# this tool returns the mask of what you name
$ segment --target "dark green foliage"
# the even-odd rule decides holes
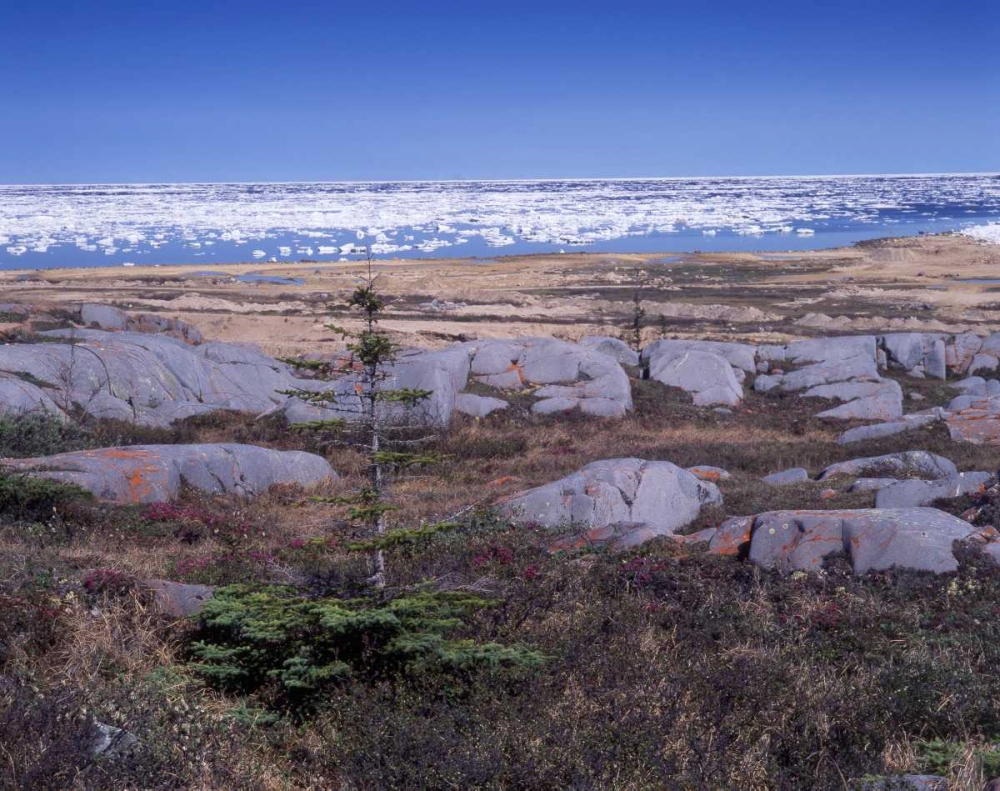
[[[630,344],[634,351],[641,351],[642,345],[642,330],[646,312],[641,303],[641,297],[638,290],[633,295],[633,305],[630,326],[629,325]]]
[[[44,519],[51,516],[53,511],[71,502],[83,499],[92,499],[92,495],[79,487],[55,481],[23,475],[0,472],[0,514],[19,519]]]
[[[447,521],[424,525],[414,528],[399,528],[364,541],[351,543],[346,547],[353,551],[372,551],[388,549],[402,549],[427,542],[447,532],[458,530],[464,526],[460,523]]]
[[[29,414],[16,416],[4,415],[0,417],[0,458],[20,458],[51,455],[94,447],[94,438],[91,432],[74,423],[60,420],[48,414]]]
[[[282,698],[294,703],[308,703],[310,698],[328,685],[355,677],[366,679],[397,676],[437,669],[454,672],[480,666],[538,666],[544,658],[535,651],[450,637],[472,613],[490,605],[489,600],[464,592],[415,592],[388,599],[304,599],[292,588],[274,586],[258,587],[235,585],[220,589],[200,614],[200,630],[191,648],[199,674],[226,689],[253,691],[276,684]]]

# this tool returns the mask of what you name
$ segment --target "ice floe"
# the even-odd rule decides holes
[[[881,225],[898,229],[901,223],[940,223],[953,216],[955,229],[983,220],[964,232],[987,241],[1000,241],[1000,178],[994,175],[890,176],[735,178],[283,184],[256,185],[234,184],[60,185],[0,185],[0,251],[9,256],[53,256],[61,244],[78,251],[133,257],[170,245],[195,250],[216,244],[209,254],[219,256],[225,244],[236,259],[234,247],[250,243],[255,258],[268,257],[265,246],[283,255],[354,255],[364,252],[366,238],[374,255],[388,255],[414,250],[425,255],[475,241],[486,247],[508,247],[516,244],[543,245],[552,250],[598,245],[635,236],[684,232],[712,236],[730,234],[756,238],[784,233],[807,238],[833,228]]]

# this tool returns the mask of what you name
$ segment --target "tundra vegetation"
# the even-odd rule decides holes
[[[718,481],[725,504],[705,510],[691,532],[735,516],[780,509],[871,508],[874,492],[838,492],[832,504],[821,481],[762,487],[765,474],[800,466],[814,474],[833,462],[918,448],[946,456],[962,470],[995,470],[995,448],[952,442],[944,423],[844,446],[836,440],[847,426],[818,419],[818,400],[747,388],[743,404],[729,415],[693,405],[688,394],[651,380],[631,379],[634,409],[620,419],[532,413],[529,394],[512,394],[509,408],[477,420],[461,415],[431,436],[381,417],[420,406],[417,392],[393,402],[390,377],[395,349],[378,327],[382,301],[371,279],[351,299],[365,320],[347,362],[360,389],[354,402],[314,401],[346,410],[296,431],[281,418],[217,412],[154,428],[98,419],[75,423],[0,419],[0,454],[27,457],[120,444],[236,442],[326,454],[341,477],[311,496],[294,486],[278,486],[249,502],[188,491],[176,503],[111,506],[63,484],[0,473],[0,788],[298,788],[371,787],[850,788],[913,772],[945,775],[954,788],[977,788],[1000,773],[1000,574],[984,554],[959,546],[959,571],[941,575],[893,570],[856,576],[843,559],[831,559],[824,573],[782,574],[661,537],[623,553],[586,549],[550,554],[550,535],[535,525],[514,526],[484,503],[567,475],[600,458],[629,457],[726,468],[732,477]],[[153,578],[218,587],[195,619],[166,618],[145,582]],[[937,504],[955,515],[977,503],[979,524],[1000,522],[1000,502],[972,495]],[[905,379],[928,408],[955,396],[938,381]],[[318,378],[333,374],[329,360],[298,361]],[[130,734],[95,757],[99,733]]]

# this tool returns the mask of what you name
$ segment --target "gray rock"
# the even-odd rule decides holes
[[[856,356],[810,364],[777,377],[776,381],[772,381],[774,377],[758,377],[755,387],[758,391],[766,391],[777,387],[786,393],[839,382],[854,381],[880,381],[874,357]]]
[[[899,479],[895,478],[859,478],[852,483],[847,490],[851,493],[869,491],[877,491],[885,487],[899,483]]]
[[[214,586],[181,583],[172,581],[156,579],[150,579],[143,583],[153,594],[156,605],[162,613],[174,618],[187,618],[198,614],[203,606],[214,594]]]
[[[452,348],[462,350],[471,357],[470,369],[483,384],[505,389],[524,389],[533,385],[544,385],[533,394],[541,400],[532,407],[534,412],[545,414],[579,408],[586,414],[619,418],[632,408],[631,386],[628,377],[615,357],[597,349],[598,344],[583,345],[543,338],[527,338],[514,341],[491,340],[461,344]]]
[[[910,400],[919,401],[925,400],[925,397],[921,393],[913,391],[908,394],[908,397]]]
[[[593,349],[614,359],[620,364],[635,367],[640,366],[640,355],[620,339],[602,336],[586,336],[578,342],[580,346]]]
[[[127,315],[123,310],[107,305],[86,303],[81,306],[80,313],[82,323],[86,326],[95,326],[100,329],[111,330],[125,330],[127,323]]]
[[[923,362],[924,370],[927,376],[936,379],[945,380],[947,375],[946,364],[946,348],[944,340],[938,337],[931,340],[929,344],[925,347]]]
[[[906,774],[875,778],[862,782],[860,786],[861,791],[948,791],[948,782],[946,777],[931,775]]]
[[[642,364],[651,366],[657,358],[671,358],[693,351],[705,352],[723,358],[733,367],[748,373],[756,373],[757,347],[746,344],[712,341],[663,339],[655,341],[643,348],[641,355]]]
[[[232,494],[249,497],[262,493],[274,484],[298,484],[308,488],[338,477],[329,463],[320,456],[298,451],[277,451],[250,445],[228,444],[202,444],[198,445],[147,445],[74,452],[45,457],[5,460],[3,464],[15,471],[79,486],[103,500],[126,504],[139,504],[168,501],[179,496],[184,485],[211,494]]]
[[[856,574],[893,568],[943,573],[957,570],[958,563],[953,553],[953,542],[969,538],[977,530],[967,522],[933,508],[900,508],[896,509],[867,509],[852,511],[782,511],[765,513],[754,517],[749,555],[750,560],[766,568],[775,568],[785,573],[798,570],[808,571],[821,568],[825,559],[831,555],[846,554]]]
[[[967,472],[932,481],[918,480],[903,480],[879,489],[876,499],[876,508],[903,508],[929,505],[939,499],[950,499],[973,493],[981,492],[988,481],[992,478],[992,474],[987,472]]]
[[[540,400],[533,404],[531,408],[533,413],[543,415],[552,414],[570,411],[580,407],[582,401],[578,398],[572,397],[553,397]]]
[[[194,413],[221,409],[261,412],[288,400],[278,391],[298,386],[315,387],[314,383],[294,378],[286,366],[249,347],[230,344],[209,344],[195,347],[169,336],[84,329],[46,333],[50,342],[0,345],[0,380],[5,383],[0,394],[0,411],[45,411],[62,414],[69,409],[78,409],[93,417],[122,419],[143,425],[164,426],[176,419]],[[34,389],[11,383],[17,380],[29,380]]]
[[[950,460],[926,451],[907,451],[892,454],[854,459],[829,465],[819,476],[819,480],[841,475],[856,477],[901,477],[909,475],[935,479],[946,478],[956,474],[958,470]]]
[[[454,411],[474,417],[481,418],[499,410],[503,410],[509,407],[509,403],[501,399],[481,396],[465,393],[461,393],[456,396]]]
[[[649,369],[650,378],[669,386],[680,388],[691,394],[696,405],[703,406],[719,405],[736,406],[743,400],[743,389],[733,372],[733,368],[727,360],[715,353],[693,349],[688,351],[674,353],[665,351],[653,357]]]
[[[946,346],[946,363],[948,368],[958,374],[966,373],[975,355],[982,348],[983,338],[970,333],[956,335]]]
[[[1000,361],[994,355],[983,353],[978,353],[973,358],[968,369],[970,373],[974,374],[991,373],[995,372],[1000,365]]]
[[[409,350],[399,354],[395,362],[385,367],[385,377],[379,384],[380,389],[387,390],[411,389],[429,391],[431,395],[414,406],[384,402],[380,407],[383,419],[391,423],[412,423],[417,425],[444,426],[450,422],[458,393],[466,386],[470,369],[469,350],[460,344],[439,351]],[[293,423],[341,418],[350,421],[363,419],[362,404],[356,392],[361,382],[359,373],[351,372],[330,382],[315,382],[306,385],[304,389],[324,391],[331,402],[319,405],[292,398],[285,403],[282,410],[286,418]]]
[[[740,555],[749,549],[754,520],[754,516],[741,516],[730,518],[723,522],[718,528],[710,541],[709,552],[713,554],[728,556],[735,556]]]
[[[841,434],[837,441],[841,445],[849,444],[860,441],[887,437],[935,424],[943,420],[943,413],[939,410],[935,410],[928,414],[918,414],[906,415],[899,419],[888,422],[866,426],[861,426],[850,429]]]
[[[846,360],[857,357],[869,358],[874,365],[876,358],[876,338],[872,336],[847,336],[831,338],[820,338],[794,342],[786,345],[784,359],[797,364],[813,362]]]
[[[907,370],[911,369],[923,361],[924,353],[924,335],[917,333],[900,333],[884,335],[880,338],[888,356],[890,365]]]
[[[772,486],[781,486],[798,484],[809,480],[809,474],[807,470],[803,468],[793,468],[770,474],[762,478],[761,481],[766,484]]]
[[[634,545],[635,541],[669,534],[691,523],[704,505],[721,503],[721,496],[714,484],[700,480],[690,473],[668,462],[625,458],[598,461],[563,479],[510,497],[500,505],[501,512],[522,523],[534,523],[550,528],[560,528],[577,534],[581,541],[611,543],[619,548]]]
[[[837,419],[876,419],[887,420],[902,416],[902,391],[898,383],[890,379],[876,382],[843,382],[810,388],[802,397],[821,397],[847,401],[845,404],[821,412],[817,416],[822,418]]]
[[[133,734],[117,727],[94,721],[95,734],[91,752],[94,757],[101,756],[111,757],[125,753],[138,743],[138,738]]]

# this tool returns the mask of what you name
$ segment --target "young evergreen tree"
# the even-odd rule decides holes
[[[646,314],[645,310],[642,306],[640,293],[637,288],[633,295],[633,304],[630,322],[629,326],[630,344],[634,351],[640,352],[642,348],[642,332],[644,320]]]
[[[429,437],[409,438],[414,426],[413,413],[416,407],[433,395],[431,390],[388,387],[399,349],[378,325],[386,302],[378,292],[372,258],[369,251],[365,278],[347,300],[348,307],[362,313],[362,330],[355,335],[336,325],[326,325],[329,329],[352,341],[347,346],[349,359],[335,363],[293,359],[285,360],[297,368],[310,370],[317,378],[328,379],[343,377],[346,368],[354,388],[346,393],[342,388],[316,392],[300,389],[287,392],[307,402],[331,411],[336,417],[299,424],[296,429],[335,434],[334,442],[353,446],[367,457],[367,483],[359,491],[346,496],[313,500],[349,506],[348,520],[367,531],[368,540],[353,544],[352,548],[371,551],[373,571],[370,582],[379,587],[385,586],[385,548],[427,538],[434,533],[458,527],[454,522],[441,522],[416,528],[387,531],[387,514],[397,509],[386,499],[392,474],[415,466],[433,464],[439,460],[438,455],[419,450]]]

